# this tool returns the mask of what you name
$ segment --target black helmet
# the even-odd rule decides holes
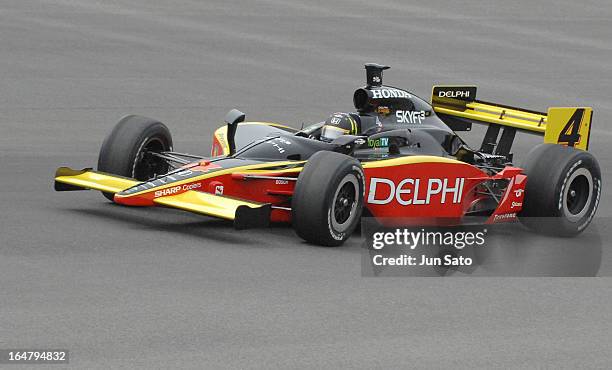
[[[358,133],[358,125],[356,119],[348,113],[337,112],[331,115],[325,122],[321,130],[320,140],[330,142],[339,137],[346,134],[351,134],[353,135]]]

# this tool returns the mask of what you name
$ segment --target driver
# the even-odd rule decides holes
[[[355,135],[360,132],[358,118],[349,113],[338,112],[333,114],[326,120],[321,128],[320,137],[320,141],[330,142],[339,137],[346,134]]]

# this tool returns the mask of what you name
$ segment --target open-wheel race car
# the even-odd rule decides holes
[[[299,236],[311,243],[329,246],[340,245],[353,233],[363,214],[370,216],[387,226],[399,226],[417,219],[427,224],[441,219],[459,225],[468,216],[479,216],[487,223],[509,222],[518,219],[528,227],[539,232],[568,236],[577,235],[589,225],[597,209],[601,190],[601,173],[596,159],[588,152],[592,107],[550,108],[544,113],[476,100],[476,86],[433,86],[431,104],[402,89],[382,84],[383,71],[390,67],[366,63],[367,85],[354,91],[353,101],[356,111],[334,113],[324,121],[297,130],[277,123],[245,122],[245,115],[234,108],[224,118],[227,124],[214,132],[211,156],[203,156],[174,152],[171,133],[162,122],[133,114],[120,120],[101,145],[97,170],[60,167],[55,174],[55,190],[60,191],[95,189],[116,203],[128,206],[166,206],[232,221],[237,229],[268,226],[270,222],[290,222]],[[544,142],[531,149],[521,167],[514,166],[511,150],[517,130],[544,135]],[[471,149],[456,133],[470,130],[474,122],[488,125],[481,148]]]

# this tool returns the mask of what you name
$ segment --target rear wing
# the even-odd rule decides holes
[[[432,105],[436,113],[456,131],[469,130],[472,122],[490,125],[483,141],[481,150],[485,152],[505,155],[509,154],[517,130],[542,135],[545,143],[554,143],[573,147],[584,150],[588,150],[592,116],[592,107],[550,107],[546,113],[477,100],[476,95],[477,88],[473,86],[434,86],[432,92]],[[497,139],[502,128],[501,138]]]

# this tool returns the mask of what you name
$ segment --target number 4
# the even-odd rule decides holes
[[[561,131],[557,141],[561,144],[566,144],[571,147],[573,147],[580,142],[581,136],[579,133],[583,118],[584,114],[584,109],[580,108],[575,111],[569,120]]]

